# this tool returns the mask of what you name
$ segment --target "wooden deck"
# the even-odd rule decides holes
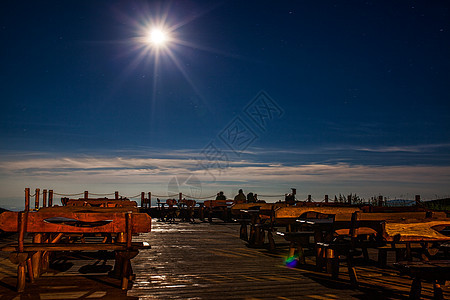
[[[113,260],[109,260],[105,263],[102,259],[86,260],[87,255],[76,255],[78,260],[67,260],[63,256],[58,264],[53,265],[54,272],[45,274],[34,284],[27,283],[26,292],[19,294],[14,291],[16,268],[7,258],[7,253],[0,252],[0,299],[253,299],[406,299],[412,280],[407,277],[398,276],[398,272],[391,268],[381,269],[375,266],[356,265],[360,283],[360,289],[351,289],[344,263],[339,280],[332,280],[329,274],[314,271],[314,261],[307,258],[307,266],[289,268],[284,265],[284,258],[288,250],[285,240],[278,239],[277,251],[273,254],[264,249],[248,248],[245,242],[239,239],[239,225],[225,223],[218,221],[212,224],[206,223],[189,224],[180,222],[173,224],[160,223],[154,220],[152,224],[152,232],[135,237],[134,241],[147,241],[152,245],[152,249],[142,250],[132,262],[136,279],[131,290],[125,291],[120,290],[120,281],[107,276],[105,272],[111,270]],[[423,299],[432,299],[432,285],[424,282],[422,292]],[[444,287],[445,298],[450,299],[450,286]],[[14,237],[0,239],[0,245],[11,241]]]

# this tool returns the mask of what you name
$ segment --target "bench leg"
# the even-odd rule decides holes
[[[263,245],[264,245],[265,235],[264,229],[263,229],[260,227],[259,226],[256,230],[256,244],[259,248],[260,247]]]
[[[404,261],[405,259],[405,253],[404,249],[402,249],[396,248],[395,250],[396,258],[396,262]]]
[[[316,247],[316,267],[319,271],[323,269],[324,265],[324,255],[325,249],[323,247],[317,246]]]
[[[290,244],[288,256],[288,259],[294,257],[295,255],[295,246],[294,242],[291,242]]]
[[[380,267],[386,267],[387,263],[387,250],[385,249],[379,249],[378,252],[378,263]]]
[[[33,278],[36,279],[40,277],[41,269],[41,258],[43,253],[42,251],[38,251],[34,253],[33,253],[31,258],[32,262]],[[33,242],[36,243],[41,243],[42,241],[42,233],[36,233],[34,237],[33,238]]]
[[[339,266],[338,257],[335,257],[335,252],[333,249],[329,248],[325,250],[326,252],[326,272],[333,275],[333,277],[338,277],[339,270]]]
[[[115,258],[114,267],[110,274],[115,277],[120,277],[122,271],[123,265],[124,264],[123,257],[119,251],[115,251]],[[126,242],[125,236],[124,233],[118,233],[116,237],[115,242],[120,243]]]
[[[437,300],[442,300],[444,299],[443,292],[441,285],[445,285],[445,279],[444,281],[440,281],[436,280],[433,285],[434,295],[434,299]]]
[[[367,247],[363,247],[362,250],[363,256],[365,261],[368,262],[369,260],[369,256]]]
[[[138,251],[120,251],[118,253],[121,258],[122,262],[121,277],[122,280],[121,285],[122,290],[127,290],[128,288],[129,282],[130,280],[134,280],[134,277],[131,263],[131,259],[135,257],[138,253]]]
[[[122,290],[126,290],[128,289],[129,277],[129,272],[130,262],[129,260],[125,260],[123,264],[122,273],[122,287],[121,285]]]
[[[302,264],[306,264],[305,256],[303,248],[301,244],[298,244],[297,246],[298,256],[299,262]]]
[[[25,270],[25,263],[23,262],[18,265],[17,278],[17,291],[19,292],[23,292],[25,288],[26,277]]]
[[[350,282],[353,287],[357,287],[358,285],[358,283],[356,271],[354,264],[353,255],[354,254],[350,253],[347,256],[347,265],[350,281]]]
[[[248,242],[252,247],[255,243],[256,229],[254,225],[252,223],[250,226],[250,233],[248,241]]]
[[[26,262],[27,266],[28,275],[31,283],[34,283],[34,275],[33,271],[32,262],[31,258],[27,258]]]
[[[421,279],[416,277],[417,278],[414,278],[412,283],[410,292],[409,297],[411,299],[420,299],[421,297]]]
[[[248,241],[247,224],[242,223],[240,227],[240,239],[247,241]]]
[[[276,247],[274,240],[272,231],[269,228],[267,235],[269,245],[269,249],[270,251],[274,251]]]
[[[407,244],[406,242],[405,249],[406,247],[405,252],[405,257],[407,261],[412,261],[411,245],[412,244],[408,242]]]

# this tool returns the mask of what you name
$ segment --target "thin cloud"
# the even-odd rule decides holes
[[[87,179],[102,182],[106,182],[113,178],[120,178],[128,182],[139,182],[155,180],[162,182],[171,176],[184,173],[191,173],[206,180],[208,175],[198,162],[208,162],[189,159],[167,158],[137,158],[115,157],[65,157],[61,158],[46,158],[3,161],[0,167],[1,175],[9,175],[29,177],[38,176],[49,179],[58,177],[71,178],[79,180]],[[450,178],[450,166],[387,166],[353,165],[348,163],[287,165],[280,163],[258,163],[242,160],[227,162],[227,168],[205,170],[212,172],[217,172],[217,181],[253,180],[271,182],[271,181],[288,182],[319,181],[325,182],[350,181],[356,182],[365,181],[390,181],[406,183],[443,182],[448,182]]]

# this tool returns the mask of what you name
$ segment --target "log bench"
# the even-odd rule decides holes
[[[137,213],[121,208],[88,208],[73,206],[71,207],[50,207],[31,212],[5,212],[0,215],[0,229],[6,232],[18,232],[18,242],[4,246],[0,250],[10,252],[9,258],[13,263],[18,264],[17,279],[17,289],[20,293],[25,290],[26,272],[31,282],[38,278],[48,267],[51,253],[62,251],[115,251],[115,264],[113,273],[121,278],[121,289],[127,289],[129,282],[133,277],[130,260],[137,255],[140,249],[150,248],[148,243],[142,243],[132,242],[132,235],[151,231],[151,219],[147,214]],[[101,242],[87,242],[83,237],[87,235],[94,235],[102,237]],[[32,236],[31,243],[24,237],[28,234]]]

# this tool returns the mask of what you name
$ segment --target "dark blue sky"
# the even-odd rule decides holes
[[[334,192],[357,192],[370,195],[385,185],[367,180],[362,182],[344,178],[355,167],[365,168],[368,179],[374,168],[428,168],[423,177],[439,176],[428,185],[417,187],[425,181],[420,177],[406,179],[390,169],[373,173],[383,177],[386,171],[395,178],[388,193],[393,196],[407,193],[450,194],[444,183],[449,177],[450,123],[449,117],[450,79],[450,4],[444,1],[189,1],[1,1],[0,6],[0,66],[1,97],[0,148],[3,165],[3,188],[11,190],[10,195],[21,195],[23,187],[54,180],[51,170],[68,169],[87,173],[82,176],[86,180],[65,188],[72,191],[84,190],[90,184],[102,192],[106,184],[122,183],[120,173],[106,183],[95,178],[105,168],[80,166],[61,167],[57,161],[93,158],[100,160],[166,159],[156,165],[149,162],[126,169],[164,169],[166,178],[155,178],[164,193],[169,179],[182,173],[200,172],[197,166],[184,166],[183,162],[194,160],[212,160],[203,153],[211,142],[225,158],[231,174],[243,174],[231,180],[220,175],[211,180],[201,179],[205,191],[226,190],[229,195],[239,186],[270,191],[266,180],[275,180],[272,189],[278,193],[293,185],[306,194],[316,193],[320,195],[335,185],[346,188]],[[149,22],[159,22],[165,17],[167,27],[175,26],[168,50],[159,52],[157,68],[154,55],[136,42]],[[260,129],[244,110],[264,90],[280,111]],[[227,144],[222,133],[235,123],[236,117],[247,125],[254,138],[237,151]],[[275,176],[283,169],[318,165],[343,168],[339,180],[334,181],[319,172],[312,178],[300,178],[303,169],[287,171],[292,177]],[[260,171],[269,177],[258,181],[247,176],[257,169],[246,169],[256,165],[268,168]],[[41,177],[42,161],[53,158],[48,177]],[[10,178],[21,179],[20,188],[10,188]],[[32,167],[16,166],[27,157]],[[59,178],[64,184],[72,180],[68,173]],[[110,168],[116,171],[124,168],[111,163]],[[181,157],[182,161],[173,165],[169,162]],[[395,192],[395,185],[406,192]],[[153,181],[150,173],[145,180]]]

